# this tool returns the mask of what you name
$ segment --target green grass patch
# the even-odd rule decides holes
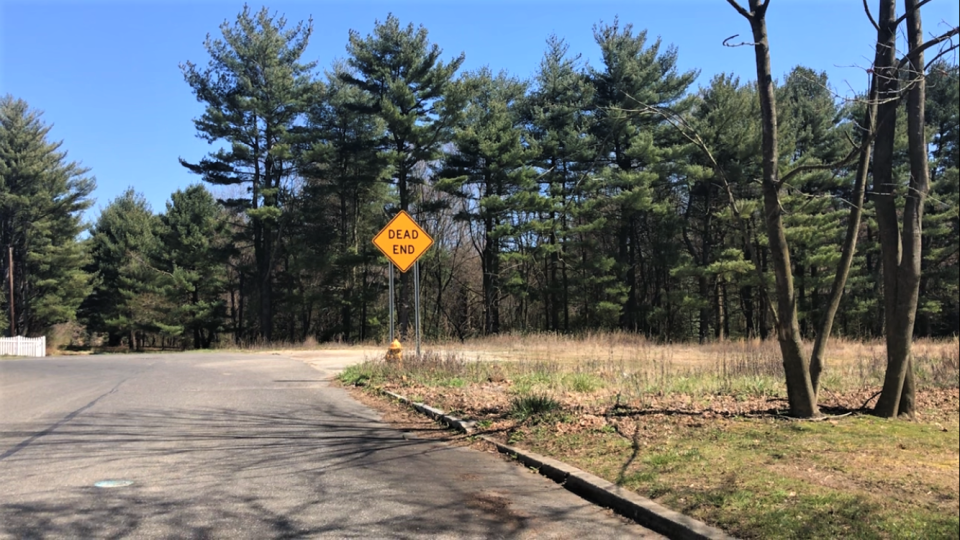
[[[359,386],[364,386],[371,380],[372,374],[371,366],[367,363],[363,363],[349,366],[337,375],[337,379],[342,383],[346,385]]]
[[[463,378],[457,377],[450,377],[452,378],[440,379],[436,381],[436,386],[443,387],[461,388],[466,386],[467,382]]]
[[[517,375],[513,380],[512,389],[516,394],[523,395],[546,391],[556,388],[560,379],[556,374],[534,371],[534,372]]]
[[[563,379],[564,384],[570,391],[581,393],[590,393],[596,391],[604,386],[603,380],[592,374],[580,372],[567,375]]]
[[[956,480],[958,472],[958,441],[956,417],[945,433],[939,426],[915,422],[893,421],[866,416],[847,418],[837,422],[797,422],[769,419],[721,420],[698,428],[662,421],[641,432],[637,445],[619,435],[599,430],[560,434],[548,424],[529,430],[522,445],[582,468],[643,495],[656,499],[666,506],[718,526],[740,538],[957,538],[960,533]]]

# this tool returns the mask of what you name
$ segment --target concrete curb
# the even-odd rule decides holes
[[[443,423],[468,435],[473,433],[475,422],[463,420],[452,416],[446,415],[443,411],[426,405],[422,403],[416,403],[403,396],[381,389],[379,392],[403,403],[411,406],[419,412]]]
[[[592,502],[609,508],[656,532],[676,540],[735,540],[735,538],[714,527],[669,509],[651,500],[580,469],[551,458],[504,444],[487,435],[479,435],[480,438],[494,445],[500,452],[514,457],[521,463],[560,484],[570,491]],[[446,415],[440,410],[421,403],[415,403],[400,395],[384,390],[378,390],[383,394],[409,405],[430,417],[469,435],[473,433],[475,423]]]

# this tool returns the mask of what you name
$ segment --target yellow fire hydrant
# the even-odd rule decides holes
[[[397,361],[398,363],[402,362],[402,346],[399,340],[395,339],[390,345],[387,352],[385,359],[388,361]]]

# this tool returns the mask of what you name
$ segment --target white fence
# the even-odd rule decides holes
[[[44,357],[46,354],[46,336],[38,338],[27,338],[18,336],[16,337],[0,338],[0,356],[6,355],[34,357]]]

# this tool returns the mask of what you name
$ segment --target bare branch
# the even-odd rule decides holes
[[[129,257],[134,259],[138,262],[142,264],[146,269],[162,274],[172,277],[176,277],[172,273],[165,271],[155,267],[148,262],[143,259],[140,255],[132,251],[128,250],[126,254]]]
[[[655,114],[660,116],[674,127],[681,135],[700,149],[708,159],[718,177],[721,179],[731,210],[737,218],[741,220],[741,214],[731,187],[722,168],[716,160],[706,143],[699,134],[683,117],[666,107],[659,107],[647,105],[624,92],[627,97],[638,105],[640,109],[632,110],[613,108],[609,109],[627,112],[643,112]]]
[[[802,189],[790,184],[782,184],[786,189],[795,195],[806,198],[809,202],[803,204],[805,205],[814,200],[821,200],[826,199],[838,201],[840,203],[851,208],[856,208],[856,205],[850,201],[834,194],[828,193],[813,194],[802,191]],[[795,211],[790,213],[797,213],[796,209]]]
[[[728,3],[733,7],[744,17],[752,21],[753,17],[753,14],[749,12],[745,9],[735,0],[727,0]]]
[[[745,42],[741,42],[736,44],[732,44],[728,43],[728,41],[739,36],[739,33],[729,37],[723,40],[722,46],[734,48],[732,47],[749,46],[755,46],[757,43]]]
[[[924,72],[928,71],[930,67],[934,64],[941,58],[948,53],[952,51],[957,50],[960,44],[952,44],[950,47],[946,48],[941,51],[932,59],[928,62],[924,68]]]
[[[827,164],[803,165],[797,167],[788,172],[780,179],[779,184],[784,184],[795,176],[803,172],[822,170],[831,170],[842,166],[852,161],[859,153],[860,147],[855,145],[847,156],[835,162]]]
[[[950,30],[924,43],[920,46],[908,52],[900,61],[895,68],[899,70],[905,66],[909,62],[911,57],[922,53],[926,50],[942,42],[949,40],[960,33],[960,27],[955,27]],[[955,48],[956,46],[950,47]]]
[[[863,7],[866,14],[869,20],[875,29],[879,32],[879,26],[874,18],[871,13],[867,4],[867,0],[863,0]]]
[[[921,0],[917,5],[910,9],[909,9],[894,22],[894,25],[898,25],[906,19],[910,12],[920,9],[922,6],[930,2],[932,0]],[[864,4],[866,5],[866,0],[864,0]]]

